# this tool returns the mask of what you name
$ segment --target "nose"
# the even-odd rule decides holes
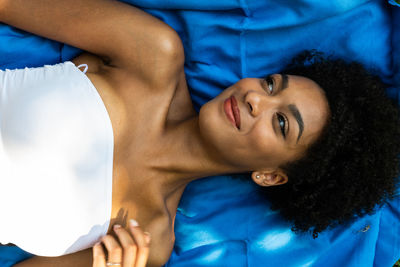
[[[273,99],[273,97],[268,95],[264,92],[249,90],[245,95],[245,103],[248,107],[250,114],[254,117],[256,117],[266,110],[270,108],[273,108],[277,101],[276,99]]]

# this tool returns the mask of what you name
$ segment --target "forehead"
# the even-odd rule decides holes
[[[329,106],[324,92],[318,84],[307,78],[299,76],[287,75],[288,79],[287,84],[287,88],[281,94],[286,98],[289,105],[295,105],[297,108],[303,120],[304,128],[302,135],[297,144],[307,146],[318,138],[329,117]],[[294,125],[294,131],[291,133],[296,135],[294,139],[297,140],[297,136],[299,132],[299,126],[296,120],[292,120],[292,128]]]

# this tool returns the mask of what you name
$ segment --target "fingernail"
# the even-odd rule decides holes
[[[135,227],[139,226],[138,222],[136,220],[132,219],[130,219],[130,225],[131,227]]]
[[[151,236],[149,232],[144,232],[144,237],[147,244],[149,244],[151,240]]]
[[[121,225],[117,224],[116,223],[113,227],[114,230],[120,229],[121,227]]]
[[[100,240],[99,242],[96,242],[94,246],[97,246],[101,244]]]

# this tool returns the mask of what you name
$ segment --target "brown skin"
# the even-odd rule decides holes
[[[121,263],[121,267],[145,267],[147,262],[149,251],[149,246],[151,239],[149,233],[143,232],[137,224],[137,222],[131,220],[129,227],[129,231],[126,230],[118,224],[113,225],[113,230],[116,236],[107,235],[102,238],[102,241],[94,245],[93,250],[93,267],[106,267],[108,261],[114,263]],[[108,258],[105,252],[104,247],[107,250]]]
[[[328,105],[323,92],[315,82],[303,77],[289,75],[287,85],[283,90],[282,74],[270,75],[273,81],[269,83],[263,79],[249,78],[243,79],[225,90],[215,98],[203,106],[200,112],[200,129],[207,140],[218,152],[219,156],[227,161],[232,165],[242,168],[242,172],[250,170],[275,169],[302,156],[308,146],[316,140],[329,116]],[[240,116],[240,130],[228,120],[223,108],[224,100],[230,96],[234,96],[238,105]],[[299,139],[299,125],[289,107],[294,105],[298,110],[303,120],[304,128]],[[280,125],[279,114],[287,120]],[[286,139],[282,133],[284,128]]]
[[[114,135],[113,189],[112,210],[110,228],[117,223],[127,228],[127,219],[135,218],[146,232],[150,232],[152,237],[148,266],[161,266],[169,259],[174,243],[174,221],[178,204],[185,187],[189,182],[199,178],[212,175],[254,171],[252,180],[263,186],[277,185],[286,182],[288,178],[278,166],[301,157],[307,148],[319,135],[328,118],[328,104],[320,88],[314,82],[302,77],[290,76],[287,89],[279,91],[281,75],[274,75],[274,92],[270,91],[269,85],[261,79],[244,79],[233,85],[203,107],[198,117],[193,108],[187,87],[183,66],[184,56],[182,44],[177,34],[168,26],[151,16],[133,7],[116,1],[100,0],[58,0],[0,0],[0,21],[48,38],[73,45],[87,51],[73,60],[76,65],[83,63],[89,64],[88,76],[100,94],[111,119]],[[92,261],[91,250],[86,250],[73,254],[55,258],[35,257],[15,266],[90,266]],[[224,99],[232,95],[237,98],[241,117],[241,127],[240,132],[229,122],[223,110]],[[303,135],[297,143],[298,126],[288,109],[288,104],[295,104],[302,115],[305,124]],[[288,117],[290,127],[286,141],[280,135],[280,126],[275,114],[279,111]]]

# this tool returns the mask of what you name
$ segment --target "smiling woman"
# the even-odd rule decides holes
[[[224,159],[237,168],[241,173],[250,170],[271,170],[278,169],[287,162],[291,162],[301,157],[305,152],[307,147],[317,139],[329,118],[329,107],[323,90],[312,80],[298,76],[285,76],[276,74],[269,77],[272,83],[268,84],[265,79],[249,78],[240,80],[202,107],[199,114],[200,132],[214,148],[220,159]],[[287,77],[285,83],[283,77]]]

